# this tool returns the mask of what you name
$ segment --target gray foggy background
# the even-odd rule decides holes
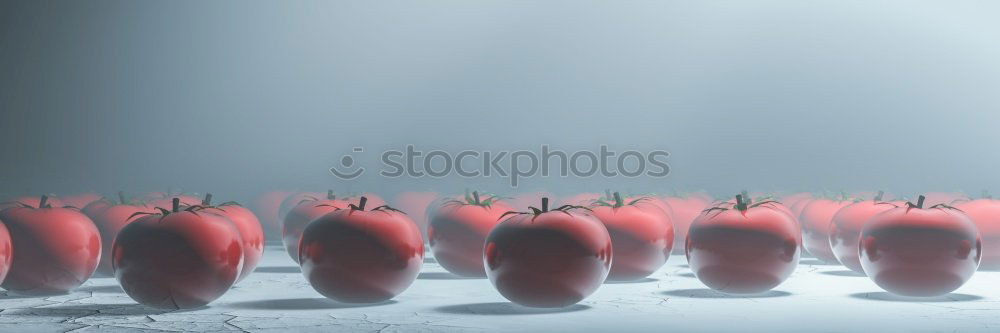
[[[997,189],[997,167],[1000,163],[1000,4],[988,1],[453,1],[0,1],[0,138],[4,146],[0,174],[0,190],[5,194],[93,191],[182,189],[245,198],[269,189],[336,189],[389,193],[406,189],[458,191],[467,186],[511,191],[504,178],[378,178],[379,152],[414,144],[418,149],[537,150],[541,144],[572,151],[608,145],[613,149],[668,150],[672,174],[665,179],[539,178],[525,181],[520,190],[546,190],[558,193],[614,187],[639,191],[696,190],[730,194],[739,190],[886,190],[901,192]],[[367,150],[355,159],[370,170],[364,177],[345,184],[326,171],[357,145]]]

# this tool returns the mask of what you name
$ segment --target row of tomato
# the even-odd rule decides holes
[[[299,263],[308,282],[322,295],[343,302],[378,302],[397,296],[414,281],[423,262],[425,239],[441,266],[458,276],[487,277],[502,295],[516,303],[540,307],[558,307],[577,303],[607,280],[640,280],[663,266],[672,251],[685,253],[693,273],[710,288],[729,293],[758,293],[776,287],[794,271],[803,247],[820,259],[869,274],[884,289],[904,295],[927,296],[951,292],[967,280],[976,269],[983,254],[979,230],[990,230],[1000,205],[991,199],[963,200],[957,195],[933,194],[910,203],[864,193],[820,198],[803,192],[776,199],[759,194],[740,193],[732,199],[714,200],[702,194],[663,197],[614,193],[587,193],[551,200],[540,192],[507,198],[473,192],[445,197],[426,192],[406,192],[393,198],[394,209],[373,193],[339,198],[331,193],[267,193],[253,203],[262,220],[249,210],[235,203],[212,204],[211,198],[154,193],[133,201],[120,194],[115,201],[92,195],[57,198],[19,198],[0,207],[0,276],[3,288],[25,294],[62,293],[77,287],[93,273],[116,276],[126,293],[140,303],[164,308],[188,308],[206,305],[253,271],[263,252],[264,227],[280,230],[289,257]],[[936,203],[955,203],[956,207]]]

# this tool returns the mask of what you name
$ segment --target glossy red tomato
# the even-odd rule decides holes
[[[233,224],[220,215],[205,213],[195,210],[179,210],[180,200],[174,199],[171,210],[161,210],[160,214],[146,215],[129,224],[119,232],[113,247],[113,260],[116,278],[125,292],[138,303],[157,308],[174,309],[185,309],[201,307],[222,296],[235,282],[242,268],[243,258],[240,235]]]
[[[241,206],[235,202],[226,202],[216,206],[211,205],[212,195],[207,193],[201,204],[199,212],[204,212],[221,215],[233,223],[240,235],[243,252],[243,263],[242,268],[236,282],[239,282],[254,271],[263,255],[264,249],[264,234],[258,218],[252,211]]]
[[[452,201],[444,204],[441,208],[437,209],[428,229],[429,243],[435,258],[442,267],[454,274],[466,277],[486,277],[482,256],[486,237],[499,220],[503,214],[511,210],[509,206],[493,197],[481,198],[478,192],[473,192],[470,198],[466,201]]]
[[[607,230],[602,223],[592,216],[583,215],[567,208],[548,210],[548,198],[542,198],[542,209],[533,208],[531,213],[516,213],[497,225],[487,237],[484,256],[489,279],[502,296],[515,303],[532,307],[564,307],[577,303],[597,290],[607,277],[612,263],[612,242]]]
[[[708,208],[710,201],[700,196],[689,196],[685,197],[673,196],[662,198],[672,208],[671,221],[673,225],[674,235],[674,244],[678,244],[673,251],[675,253],[684,253],[684,249],[681,245],[685,242],[689,228],[694,219],[698,217],[704,209]]]
[[[13,259],[13,244],[8,230],[0,220],[0,282],[3,282],[11,268]]]
[[[404,214],[386,206],[381,206],[366,211],[367,197],[361,197],[358,204],[329,213],[309,224],[302,236],[300,246],[300,261],[303,274],[315,290],[326,297],[337,301],[349,303],[374,303],[391,299],[409,287],[417,277],[423,262],[424,244],[416,225]]]
[[[329,190],[324,200],[311,199],[307,199],[296,206],[286,214],[284,222],[282,225],[282,238],[287,252],[292,259],[297,263],[299,262],[299,245],[303,232],[310,223],[320,217],[336,210],[347,208],[352,203],[345,199],[337,199],[333,192]]]
[[[924,197],[920,196],[917,203],[892,209],[875,216],[866,223],[861,232],[860,260],[865,273],[880,287],[892,293],[907,296],[934,296],[946,294],[960,287],[976,272],[980,261],[982,245],[975,225],[962,211],[937,205],[924,209]]]
[[[96,273],[101,276],[113,276],[114,272],[113,270],[112,249],[114,241],[120,231],[125,225],[134,220],[132,218],[135,213],[149,211],[153,208],[138,202],[131,202],[127,200],[123,194],[119,192],[119,202],[112,202],[108,200],[101,200],[90,204],[83,208],[82,212],[90,218],[99,231],[102,246],[100,258]]]
[[[995,200],[991,198],[983,198],[976,200],[958,203],[954,206],[969,216],[976,225],[982,241],[982,256],[979,268],[981,270],[1000,270],[1000,200]]]
[[[658,206],[649,203],[656,198],[638,198],[627,202],[615,191],[612,202],[599,201],[592,206],[592,215],[603,223],[611,239],[614,250],[612,254],[612,265],[607,279],[611,281],[633,281],[647,277],[661,267],[668,259],[672,249],[674,237],[673,227],[669,218]]]
[[[59,294],[65,293],[77,287],[87,280],[96,269],[101,252],[101,240],[97,229],[89,218],[75,209],[65,208],[52,208],[48,203],[48,198],[42,195],[37,208],[25,206],[3,209],[0,213],[0,220],[7,226],[13,246],[13,261],[8,274],[1,287],[22,294],[35,295]]]
[[[829,242],[833,253],[844,266],[856,272],[864,273],[859,257],[859,240],[862,228],[868,220],[878,214],[903,204],[899,202],[883,202],[883,195],[881,191],[874,199],[855,202],[840,209],[832,219]]]
[[[820,198],[822,199],[814,199],[804,206],[798,220],[801,225],[803,233],[803,237],[802,241],[805,248],[811,255],[824,262],[831,264],[835,264],[839,263],[830,246],[831,225],[833,216],[842,208],[854,202],[846,198],[834,199]]]
[[[799,227],[789,215],[773,206],[767,201],[751,202],[738,195],[735,204],[717,206],[706,211],[691,224],[685,248],[690,268],[698,278],[710,288],[726,293],[741,294],[761,293],[774,288],[785,280],[796,269],[800,254],[801,232]]]
[[[427,233],[427,229],[429,224],[429,217],[423,213],[427,211],[429,205],[433,203],[438,198],[438,194],[434,192],[403,192],[396,195],[392,201],[394,206],[407,214],[416,224],[421,232],[425,242],[429,240]]]
[[[272,191],[261,194],[252,200],[252,210],[259,219],[266,236],[269,239],[280,239],[282,218],[279,212],[281,203],[294,192],[284,191]]]

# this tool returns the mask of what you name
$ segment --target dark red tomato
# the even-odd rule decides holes
[[[606,279],[612,263],[612,242],[607,230],[601,222],[592,216],[579,214],[568,208],[548,210],[548,198],[542,198],[542,209],[532,208],[532,213],[515,213],[496,226],[487,237],[484,256],[489,279],[502,296],[515,303],[532,307],[565,307],[576,303],[595,292]]]
[[[81,193],[73,195],[65,196],[60,196],[59,200],[62,201],[63,205],[79,208],[83,208],[89,204],[97,201],[102,199],[102,196],[100,194],[92,193]]]
[[[466,277],[486,277],[482,256],[486,237],[495,225],[499,223],[501,215],[511,210],[509,206],[493,197],[481,199],[478,192],[474,192],[467,201],[453,201],[446,203],[440,208],[436,210],[436,215],[432,218],[428,229],[429,243],[435,258],[442,267],[454,274]]]
[[[361,197],[358,204],[326,214],[308,225],[301,238],[299,259],[303,274],[315,290],[326,297],[337,301],[349,303],[373,303],[388,300],[398,295],[410,286],[416,278],[423,262],[424,244],[416,225],[406,215],[386,206],[381,206],[366,211],[367,197]]]
[[[273,191],[261,194],[254,199],[252,209],[259,218],[263,229],[268,239],[279,238],[281,233],[281,226],[282,218],[279,213],[281,202],[293,193],[286,191]]]
[[[0,210],[0,220],[7,226],[13,246],[13,261],[8,274],[1,286],[5,289],[26,295],[44,295],[65,293],[77,287],[87,280],[96,269],[101,252],[101,239],[97,229],[89,218],[75,209],[65,208],[52,208],[48,203],[47,197],[41,196],[38,208],[23,206]]]
[[[936,296],[946,294],[960,287],[976,272],[980,261],[982,245],[976,226],[964,213],[955,209],[937,205],[924,209],[924,197],[920,196],[917,203],[892,209],[875,216],[866,223],[861,232],[860,260],[865,273],[880,287],[892,293],[907,296]]]
[[[955,207],[969,216],[976,225],[982,241],[982,257],[979,268],[981,270],[1000,270],[1000,200],[996,200],[989,198],[985,198],[956,204]]]
[[[864,273],[859,257],[859,240],[861,231],[866,222],[874,216],[905,203],[897,202],[882,202],[883,196],[880,192],[874,199],[855,202],[840,209],[832,219],[831,231],[829,241],[832,250],[838,261],[848,268],[856,272]]]
[[[597,218],[604,224],[611,239],[614,250],[612,254],[612,264],[607,280],[614,281],[633,281],[647,277],[661,267],[668,259],[672,249],[674,238],[673,227],[669,218],[662,209],[651,203],[656,198],[638,198],[628,202],[623,199],[618,192],[614,192],[612,202],[599,201],[591,207],[593,216]]]
[[[292,259],[297,263],[299,262],[299,245],[303,233],[306,227],[313,221],[320,217],[336,210],[348,208],[351,203],[346,200],[336,198],[331,190],[326,195],[325,200],[307,199],[296,206],[286,214],[282,228],[282,238],[287,252]]]
[[[438,198],[438,194],[434,192],[403,192],[396,195],[392,201],[393,205],[408,215],[415,222],[422,234],[422,236],[425,241],[429,240],[427,233],[427,228],[429,224],[429,218],[424,213],[430,204]]]
[[[235,282],[242,268],[243,252],[239,233],[233,224],[222,216],[194,210],[179,210],[180,200],[175,198],[170,211],[162,210],[160,214],[146,215],[129,224],[119,232],[113,247],[113,260],[116,278],[125,292],[135,301],[146,306],[169,309],[187,309],[201,307],[222,296]]]
[[[221,215],[229,220],[235,226],[239,233],[242,241],[241,245],[243,249],[243,263],[242,268],[236,282],[239,282],[254,271],[258,264],[263,254],[264,248],[264,234],[260,223],[256,215],[251,211],[241,206],[235,202],[229,202],[223,203],[217,206],[211,206],[212,195],[207,193],[201,204],[199,212],[204,212]]]
[[[135,203],[127,201],[122,193],[119,193],[119,200],[117,203],[106,200],[97,201],[86,206],[82,211],[86,215],[91,219],[98,230],[100,234],[102,247],[100,259],[96,272],[99,276],[113,276],[114,272],[113,268],[112,251],[113,243],[121,229],[130,222],[135,220],[132,218],[135,213],[149,211],[153,208],[140,203]]]
[[[690,196],[686,197],[670,196],[662,199],[672,208],[671,221],[673,225],[674,235],[674,244],[684,244],[690,226],[694,219],[698,217],[704,209],[708,208],[710,201],[700,196]],[[684,246],[675,246],[673,253],[684,253]]]
[[[692,223],[685,248],[690,268],[698,278],[710,288],[726,293],[741,294],[753,294],[768,291],[783,282],[796,268],[800,257],[801,229],[788,214],[772,206],[773,202],[763,201],[753,203],[739,195],[734,206],[722,205],[708,209]]]
[[[811,255],[824,262],[831,264],[835,264],[839,263],[830,246],[831,225],[833,216],[842,208],[854,202],[845,198],[831,200],[823,198],[813,200],[804,206],[798,220],[801,225],[803,233],[803,237],[802,241],[805,248]]]
[[[13,244],[8,230],[0,220],[0,281],[4,281],[4,280],[11,268],[13,259]]]

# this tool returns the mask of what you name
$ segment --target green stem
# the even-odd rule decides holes
[[[37,208],[47,208],[48,200],[48,196],[46,195],[42,195],[40,198],[39,207]]]
[[[210,206],[212,199],[212,194],[207,192],[202,202],[202,206]]]
[[[120,204],[121,205],[125,205],[126,203],[125,195],[124,195],[123,191],[118,191],[118,197]]]
[[[542,212],[548,212],[549,206],[549,198],[545,197],[543,197],[542,200]]]
[[[360,199],[359,203],[358,208],[363,211],[364,209],[368,199],[366,197],[362,196]]]
[[[925,197],[924,195],[920,195],[915,206],[916,208],[921,209],[923,208]]]
[[[331,188],[331,190],[328,190],[327,195],[327,199],[330,200],[334,200],[335,198],[334,192]]]
[[[480,205],[480,197],[478,191],[473,191],[472,193],[475,205]]]
[[[623,200],[619,192],[614,192],[613,194],[613,198],[615,202],[614,207],[622,207],[624,204]]]
[[[175,197],[175,198],[172,199],[172,212],[177,212],[179,211],[180,203],[180,198]]]
[[[737,194],[736,197],[736,208],[741,211],[746,211],[747,209],[747,204],[745,200],[745,198],[743,194]]]
[[[878,202],[883,200],[884,192],[885,191],[880,190],[875,197],[874,200]]]

